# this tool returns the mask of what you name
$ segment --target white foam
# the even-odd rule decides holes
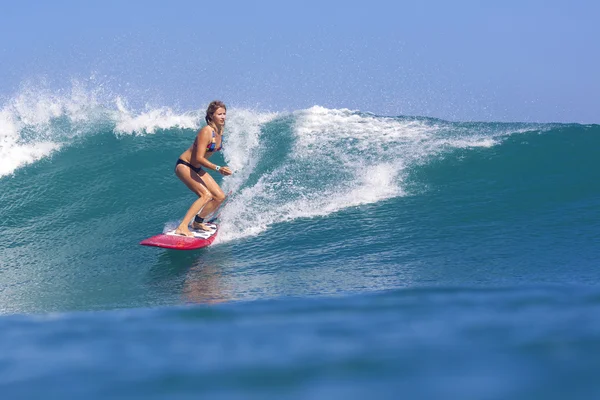
[[[260,152],[261,128],[266,124],[277,118],[280,114],[276,113],[262,113],[250,110],[238,109],[228,113],[228,119],[226,123],[226,131],[224,139],[224,155],[226,163],[232,170],[234,174],[224,180],[224,186],[225,190],[235,192],[248,178],[254,170],[257,161],[261,155]]]
[[[116,97],[115,104],[118,112],[116,114],[116,122],[115,132],[123,134],[136,134],[140,135],[146,133],[153,134],[160,129],[164,130],[176,127],[184,129],[197,129],[200,125],[201,118],[198,112],[179,114],[168,107],[162,107],[154,109],[146,105],[146,110],[138,115],[136,115],[129,109],[125,100],[120,97]]]
[[[293,147],[285,162],[275,170],[260,177],[257,183],[236,192],[221,216],[220,242],[256,235],[268,229],[271,225],[300,218],[309,218],[328,215],[350,207],[375,203],[385,199],[408,194],[403,185],[408,170],[451,148],[490,147],[498,143],[498,139],[486,132],[474,134],[472,129],[457,130],[456,125],[435,120],[379,117],[345,109],[329,109],[316,106],[308,109],[292,113],[294,119],[293,134]],[[236,135],[231,141],[243,143],[235,152],[240,165],[250,165],[253,171],[253,158],[261,151],[260,144],[273,138],[261,137],[261,130],[254,130],[251,136]],[[245,173],[237,187],[241,187],[249,175]],[[270,157],[265,153],[260,157]]]
[[[57,143],[47,140],[24,142],[20,140],[20,133],[23,123],[16,119],[13,112],[9,109],[5,108],[0,111],[0,177],[13,173],[15,169],[21,166],[32,163],[48,155],[59,147]]]
[[[383,144],[399,142],[416,143],[428,134],[430,128],[421,122],[409,121],[401,123],[393,119],[381,119],[369,116],[363,116],[349,110],[328,110],[319,106],[292,114],[295,119],[293,130],[293,148],[283,165],[271,172],[260,177],[255,185],[244,188],[234,195],[221,216],[220,242],[258,234],[273,224],[296,219],[328,215],[346,208],[380,201],[387,198],[404,195],[402,184],[407,157],[396,157],[397,151],[384,148]],[[262,143],[273,138],[261,138]]]
[[[85,127],[96,121],[96,117],[103,118],[93,111],[99,107],[94,91],[87,91],[80,83],[73,81],[70,91],[62,91],[52,92],[44,86],[28,84],[22,86],[19,93],[2,106],[0,113],[0,176],[10,175],[18,168],[44,158],[60,148],[85,130]],[[69,124],[68,130],[53,126],[53,122],[60,118],[64,118]]]

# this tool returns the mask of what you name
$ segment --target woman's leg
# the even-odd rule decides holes
[[[210,191],[210,195],[212,199],[202,210],[200,213],[200,218],[205,218],[215,211],[223,202],[226,198],[226,196],[222,190],[213,178],[206,172],[202,177],[202,181],[206,187]]]
[[[201,176],[193,171],[187,166],[180,164],[176,166],[175,172],[179,179],[193,192],[199,197],[190,207],[184,217],[180,224],[176,229],[176,233],[188,236],[193,236],[193,233],[188,229],[189,224],[194,217],[210,201],[212,197],[210,192],[204,184]],[[207,228],[200,224],[200,228],[207,230]],[[209,175],[202,171],[202,175],[208,176]]]

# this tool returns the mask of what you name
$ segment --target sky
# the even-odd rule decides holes
[[[555,1],[514,0],[492,1],[457,0],[383,1],[230,1],[156,0],[16,1],[0,0],[0,106],[27,88],[41,86],[51,90],[66,90],[76,81],[127,99],[131,104],[174,107],[184,111],[200,109],[213,99],[221,99],[231,106],[268,111],[293,111],[317,105],[329,108],[345,108],[389,116],[414,115],[455,120],[600,123],[600,3],[589,0]]]

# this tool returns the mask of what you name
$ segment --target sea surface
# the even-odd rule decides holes
[[[186,252],[139,246],[141,240],[176,226],[195,197],[174,175],[175,162],[203,125],[205,104],[193,111],[159,106],[135,110],[119,97],[109,105],[95,100],[93,94],[74,91],[68,94],[27,93],[5,100],[0,109],[0,389],[2,399],[33,398],[247,399],[316,398],[600,399],[600,125],[542,123],[451,122],[423,116],[382,116],[359,110],[314,107],[281,113],[229,108],[223,152],[210,159],[235,171],[231,177],[214,176],[230,195],[219,216],[220,233],[210,248]]]

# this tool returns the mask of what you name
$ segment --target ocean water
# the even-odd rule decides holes
[[[222,153],[212,159],[235,170],[231,177],[215,177],[231,195],[222,210],[218,240],[210,248],[187,252],[142,247],[141,240],[175,226],[195,198],[173,174],[175,162],[202,125],[204,107],[190,111],[148,106],[136,111],[120,98],[106,104],[84,89],[66,93],[23,93],[3,102],[0,114],[0,390],[3,398],[360,398],[563,399],[599,397],[600,343],[600,129],[599,125],[451,122],[427,117],[375,115],[364,111],[319,107],[279,113],[230,108]]]

